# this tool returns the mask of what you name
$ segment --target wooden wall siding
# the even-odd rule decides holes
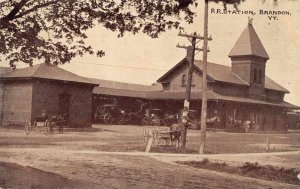
[[[266,100],[276,102],[282,102],[284,98],[284,94],[285,93],[276,91],[270,90],[265,90]]]
[[[262,72],[262,84],[264,84],[266,59],[264,59],[252,56],[242,56],[240,57],[232,57],[231,60],[232,64],[231,66],[232,72],[251,84],[253,82],[254,76],[254,71],[255,67],[258,71],[260,69]]]
[[[241,120],[246,121],[246,120],[255,121],[258,131],[280,131],[284,130],[286,123],[286,118],[284,112],[281,108],[277,107],[272,107],[240,103],[234,102],[210,101],[208,101],[208,118],[212,117],[217,113],[220,118],[220,122],[214,125],[214,127],[219,128],[225,128],[229,121],[229,118],[233,118],[237,120]],[[191,101],[191,109],[199,111],[199,119],[200,121],[201,109],[201,101]],[[164,108],[167,112],[169,109],[165,107],[166,103],[153,101],[152,105],[154,106],[151,108]],[[183,104],[178,102],[177,106],[174,106],[175,113],[181,111]]]
[[[170,84],[165,84],[163,85],[164,89],[162,90],[167,91],[184,91],[186,90],[186,86],[184,85],[183,87],[182,82],[182,75],[185,74],[186,74],[186,81],[188,77],[188,66],[187,64],[183,64],[182,66],[177,69],[171,74],[169,76],[164,82],[169,83]],[[194,70],[193,74],[192,83],[192,91],[200,91],[202,87],[202,79],[199,72],[195,70]]]
[[[244,97],[248,97],[248,87],[227,84],[225,83],[215,82],[217,83],[213,83],[209,84],[213,90],[215,92],[222,95],[235,96]]]
[[[249,88],[249,97],[253,99],[261,100],[265,100],[266,95],[265,94],[265,90],[263,86],[259,85],[252,84]]]
[[[248,97],[255,99],[264,100],[265,98],[265,91],[264,87],[265,83],[265,68],[266,60],[260,59],[261,58],[249,57],[241,57],[237,58],[232,58],[232,72],[234,73],[246,81],[250,84]]]
[[[245,121],[247,120],[254,121],[257,125],[257,130],[260,131],[283,131],[286,126],[286,117],[283,109],[279,107],[271,107],[259,105],[245,104],[229,102],[224,102],[224,107],[223,105],[222,110],[219,115],[221,116],[221,121],[225,119],[225,125],[227,125],[229,121],[230,118],[233,118],[237,120],[241,120]]]
[[[284,130],[284,129],[286,125],[286,116],[285,118],[284,113],[281,109],[277,108],[265,108],[260,111],[260,117],[259,122],[260,130],[265,131],[277,131]]]
[[[10,82],[5,82],[3,86],[3,99],[2,114],[3,118],[2,121],[2,125],[12,125],[16,124],[18,125],[22,125],[24,124],[26,120],[31,118],[31,114],[32,92],[32,85],[30,82],[18,81],[8,81]]]
[[[91,126],[92,106],[92,87],[82,86],[84,85],[71,84],[63,83],[52,81],[44,81],[40,80],[34,82],[33,95],[33,105],[32,118],[41,115],[42,111],[46,108],[48,115],[59,115],[59,94],[70,94],[69,118],[69,122],[70,126],[80,127],[84,127]]]
[[[251,69],[251,60],[232,60],[232,66],[231,68],[233,73],[237,75],[243,79],[244,80],[248,82],[250,82],[251,77],[250,73]]]

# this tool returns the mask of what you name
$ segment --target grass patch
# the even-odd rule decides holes
[[[251,163],[247,162],[240,166],[231,166],[224,162],[222,163],[215,162],[211,162],[206,158],[200,161],[195,161],[175,162],[177,163],[186,165],[201,169],[206,169],[234,174],[240,175],[248,177],[261,179],[282,182],[282,183],[295,184],[300,184],[299,179],[298,181],[297,175],[299,172],[299,170],[293,169],[289,169],[281,168],[269,165],[260,165],[257,163]]]
[[[178,148],[173,146],[161,145],[159,146],[157,146],[151,147],[151,152],[158,153],[167,153],[182,154],[182,153],[187,154],[197,154],[198,152],[198,151],[191,149],[185,148],[187,149]]]

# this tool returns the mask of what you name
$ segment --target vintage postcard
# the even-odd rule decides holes
[[[238,0],[234,1],[202,0],[145,0],[141,1],[131,0],[64,0],[60,1],[52,0],[35,1],[29,0],[2,0],[0,6],[0,188],[88,188],[280,188],[299,188],[300,182],[300,19],[300,0]]]

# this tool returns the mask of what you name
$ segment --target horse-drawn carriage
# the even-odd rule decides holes
[[[163,112],[163,109],[147,109],[145,114],[143,118],[142,119],[142,125],[147,126],[159,126],[162,124],[163,114],[164,116]]]
[[[130,124],[134,123],[135,117],[136,116],[134,113],[124,109],[120,108],[119,105],[115,104],[105,104],[97,107],[94,118],[96,122],[102,122],[109,125],[112,124]]]
[[[142,120],[142,125],[147,126],[170,126],[173,124],[178,122],[178,114],[166,113],[165,113],[163,109],[148,109]]]
[[[59,133],[63,133],[63,129],[66,124],[66,120],[63,116],[59,115],[60,116],[52,116],[49,120],[47,116],[36,116],[34,120],[35,121],[32,121],[29,119],[25,121],[25,128],[26,135],[29,135],[31,132],[48,134],[55,133],[56,131]]]
[[[29,119],[25,121],[25,129],[26,135],[28,135],[32,132],[41,133],[49,134],[49,127],[50,129],[49,123],[46,117],[41,116],[37,116],[33,122]]]
[[[227,122],[227,123],[226,127],[228,128],[230,132],[243,132],[248,133],[252,130],[256,130],[258,128],[256,128],[257,126],[254,121],[246,120],[238,120],[234,119],[231,117],[230,117]]]

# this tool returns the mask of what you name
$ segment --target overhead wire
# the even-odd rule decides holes
[[[104,64],[98,63],[81,62],[72,62],[74,63],[83,64],[87,64],[100,66],[115,67],[121,68],[132,69],[147,70],[162,71],[169,71],[164,69],[150,68],[134,67],[129,66],[115,65]]]

